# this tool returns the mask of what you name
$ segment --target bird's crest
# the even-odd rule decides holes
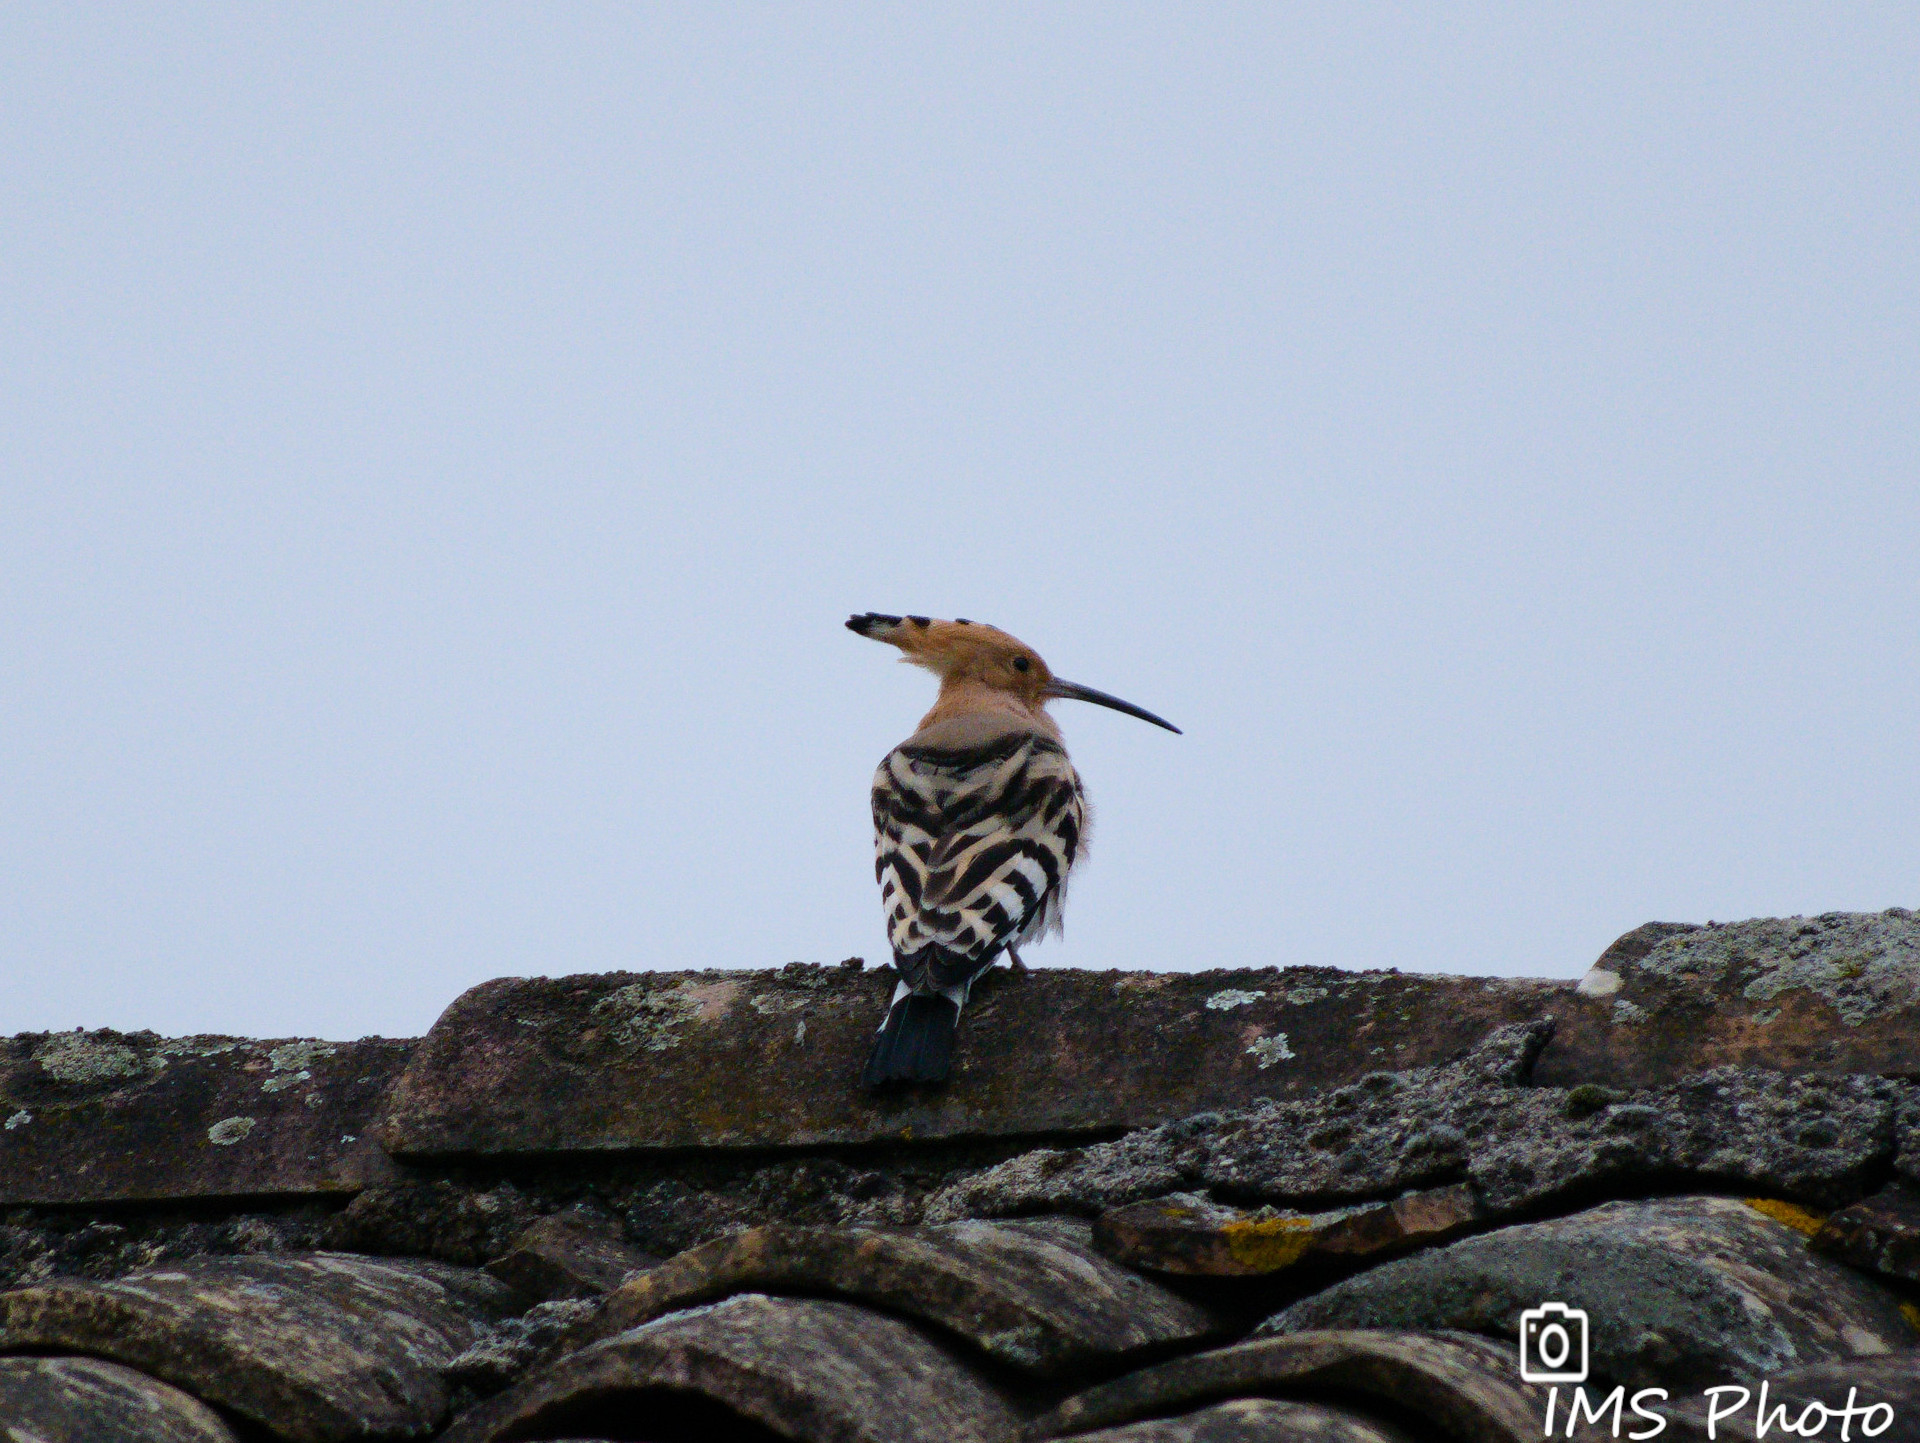
[[[899,647],[903,660],[926,667],[942,678],[941,700],[923,725],[947,714],[976,708],[994,697],[1010,698],[1051,728],[1043,707],[1051,699],[1083,700],[1124,712],[1177,733],[1180,729],[1149,712],[1103,692],[1057,678],[1037,652],[1013,636],[994,627],[965,619],[945,620],[868,612],[851,616],[845,625],[860,635]]]
[[[845,625],[858,634],[897,646],[906,662],[923,666],[939,675],[944,683],[974,682],[1018,697],[1035,708],[1045,702],[1053,676],[1046,664],[1031,647],[995,627],[963,619],[942,620],[921,616],[896,616],[869,612],[851,617]]]

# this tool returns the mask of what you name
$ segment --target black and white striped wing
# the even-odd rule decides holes
[[[1063,747],[1047,736],[1022,732],[958,750],[904,744],[890,753],[876,774],[872,800],[876,829],[876,868],[896,962],[915,991],[963,984],[988,966],[1005,946],[1030,939],[1059,924],[1068,872],[1080,853],[1087,812],[1080,781]]]

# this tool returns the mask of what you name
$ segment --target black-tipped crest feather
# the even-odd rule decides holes
[[[892,628],[901,624],[903,616],[869,612],[851,615],[845,624],[847,628],[862,636],[873,637],[876,632]]]

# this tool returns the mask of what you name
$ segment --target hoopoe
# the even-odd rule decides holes
[[[899,981],[863,1072],[863,1085],[942,1081],[950,1071],[957,1022],[972,985],[1004,951],[1020,967],[1016,947],[1060,928],[1069,871],[1084,851],[1089,809],[1085,791],[1045,705],[1052,699],[1079,699],[1121,711],[1177,733],[1180,729],[1139,707],[1088,687],[1058,680],[1031,647],[989,625],[869,613],[851,616],[848,629],[900,648],[904,661],[925,666],[940,677],[939,697],[914,734],[891,751],[876,770],[871,796],[876,835],[876,871]]]

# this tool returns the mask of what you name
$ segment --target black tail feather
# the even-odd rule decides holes
[[[892,1083],[934,1083],[946,1080],[950,1072],[960,1007],[943,995],[911,994],[898,1000],[891,1008],[873,1046],[862,1075],[862,1086],[872,1089]]]

